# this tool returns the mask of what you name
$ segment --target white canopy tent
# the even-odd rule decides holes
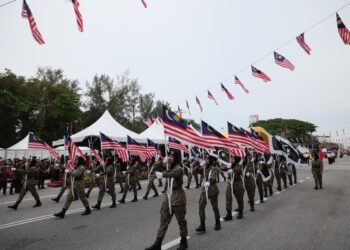
[[[27,157],[31,156],[35,156],[39,158],[46,158],[50,157],[50,153],[46,150],[36,149],[29,149],[28,146],[29,134],[28,132],[27,136],[17,143],[10,147],[5,150],[4,154],[4,158],[8,159],[19,158]]]
[[[162,123],[157,119],[156,119],[151,126],[150,126],[144,131],[140,134],[142,137],[147,138],[155,142],[155,143],[164,144],[165,142],[164,127]]]
[[[73,142],[81,142],[86,138],[90,136],[95,136],[99,137],[100,132],[101,132],[114,139],[118,141],[126,142],[127,135],[140,142],[145,144],[146,139],[138,134],[124,127],[114,119],[111,115],[107,109],[102,116],[94,123],[88,127],[75,134],[71,135]],[[63,145],[64,143],[63,139],[61,139],[53,142],[53,146]]]
[[[5,153],[5,149],[1,148],[0,149],[0,158],[4,159]]]

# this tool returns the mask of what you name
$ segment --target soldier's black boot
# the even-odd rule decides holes
[[[254,202],[251,202],[250,205],[251,209],[250,207],[250,211],[255,211],[254,204]]]
[[[91,207],[94,209],[100,210],[101,202],[99,201],[93,206]]]
[[[57,213],[54,214],[55,217],[64,218],[65,216],[65,214],[67,210],[64,208],[62,208],[61,212]]]
[[[216,223],[214,229],[215,230],[217,231],[221,229],[221,225],[220,218],[216,218]]]
[[[318,190],[318,187],[316,185],[314,189],[317,190]]]
[[[198,228],[194,229],[197,231],[195,232],[201,233],[205,233],[206,231],[205,224],[205,220],[201,220],[201,222]]]
[[[115,208],[116,206],[116,201],[114,200],[113,199],[112,204],[109,208]]]
[[[281,186],[278,186],[277,189],[280,193],[282,191]]]
[[[58,203],[60,199],[59,197],[55,197],[57,198],[53,198],[52,201],[54,201]]]
[[[297,179],[295,177],[294,182],[296,185],[297,183]]]
[[[85,206],[85,211],[80,215],[84,215],[83,216],[91,214],[91,210],[89,206],[87,206],[86,208]]]
[[[264,198],[262,197],[260,197],[260,203],[264,203]]]
[[[123,198],[117,201],[120,203],[125,203],[125,195],[123,195]]]
[[[37,201],[35,205],[32,207],[38,207],[42,205],[43,204],[39,201],[41,200]]]
[[[148,198],[148,193],[146,193],[143,197],[144,200],[147,200]]]
[[[146,250],[161,250],[162,240],[162,239],[157,237],[156,241],[149,247],[147,248],[144,249]]]
[[[233,219],[232,216],[232,211],[228,209],[227,208],[227,213],[225,217],[223,217],[224,222],[225,221],[229,221]]]
[[[7,207],[12,209],[17,210],[18,204],[15,204],[11,206],[9,206]]]
[[[269,189],[269,193],[271,197],[273,194],[273,190],[271,189],[273,188]]]
[[[188,248],[187,239],[187,237],[181,237],[180,244],[178,248],[176,249],[179,250],[184,250]]]
[[[153,196],[154,197],[158,197],[159,195],[157,191]]]
[[[190,189],[190,186],[188,185],[184,187],[187,189]]]
[[[237,219],[242,219],[243,217],[243,210],[239,210],[237,217]]]
[[[238,208],[233,211],[238,212],[239,212],[239,209]]]
[[[137,202],[138,201],[137,197],[134,197],[132,201],[131,199],[131,202]]]

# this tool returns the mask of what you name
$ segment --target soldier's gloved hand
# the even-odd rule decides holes
[[[157,153],[155,156],[155,162],[159,161],[160,157]]]
[[[159,172],[155,172],[155,174],[157,178],[158,179],[162,179],[163,177],[163,173]]]
[[[100,177],[100,174],[95,174],[96,177]]]
[[[91,173],[91,170],[87,170],[86,173],[89,174]]]
[[[246,175],[248,177],[250,177],[250,172],[247,172]]]
[[[126,174],[126,171],[122,171],[122,174]]]
[[[70,173],[71,171],[67,169],[65,169],[65,173]]]
[[[11,169],[12,171],[16,171],[17,169],[13,167]]]
[[[232,169],[228,169],[227,173],[231,175],[233,172],[233,170]]]
[[[205,161],[201,161],[200,165],[201,167],[205,167],[206,166],[206,162]]]
[[[204,185],[204,187],[208,188],[210,185],[210,183],[209,182],[205,182]]]
[[[164,156],[163,163],[166,164],[167,163],[169,158],[166,156],[165,158]]]

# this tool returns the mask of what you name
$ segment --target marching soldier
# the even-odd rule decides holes
[[[163,167],[160,161],[159,163],[158,160],[155,164],[153,158],[149,158],[148,161],[147,165],[149,169],[148,172],[148,181],[149,181],[146,192],[143,198],[143,199],[147,200],[148,196],[149,193],[151,189],[153,190],[155,194],[154,193],[153,197],[158,197],[159,195],[157,189],[154,184],[155,178],[156,180],[155,172],[161,172],[163,171]]]
[[[124,191],[122,199],[118,200],[121,203],[125,203],[125,199],[127,195],[130,186],[130,188],[132,188],[134,195],[134,197],[132,201],[130,202],[137,202],[138,200],[137,195],[137,191],[136,187],[137,183],[137,179],[136,174],[137,176],[137,171],[139,163],[139,156],[133,155],[130,160],[129,164],[126,171],[127,177],[125,181],[124,187]]]
[[[264,163],[263,161],[259,161],[259,156],[257,155],[254,164],[255,162],[255,167],[257,164],[256,173],[256,183],[258,190],[260,199],[260,203],[264,203],[263,185],[263,177],[261,172],[263,168]]]
[[[279,160],[280,164],[279,165],[280,175],[284,185],[284,188],[287,188],[287,167],[286,160],[284,156],[279,156]]]
[[[121,162],[121,158],[120,160],[119,156],[116,162],[116,182],[119,184],[120,188],[121,189],[119,193],[124,193],[123,180],[122,167]]]
[[[190,186],[192,178],[192,164],[191,160],[185,159],[184,160],[182,163],[184,174],[186,175],[187,179],[187,185],[185,187],[186,189],[190,189]]]
[[[65,170],[68,174],[68,176],[74,178],[73,188],[75,189],[79,198],[83,204],[85,208],[85,211],[80,215],[87,215],[91,214],[91,210],[87,199],[85,196],[84,187],[85,189],[84,177],[85,169],[84,165],[85,161],[83,157],[78,157],[77,162],[77,167],[72,171]],[[55,213],[54,216],[62,218],[64,218],[66,212],[71,204],[73,200],[73,196],[72,192],[69,192],[67,196],[65,204],[60,213]]]
[[[297,172],[296,167],[293,163],[292,165],[292,172],[294,179],[294,184],[297,184]]]
[[[254,202],[256,185],[255,182],[255,173],[254,158],[250,159],[247,155],[245,162],[244,163],[244,182],[248,197],[248,204],[249,202],[251,208],[250,211],[255,211],[255,206],[254,208],[255,203]]]
[[[290,187],[291,186],[293,186],[292,176],[293,174],[292,165],[294,164],[288,163],[286,165],[286,173],[288,177]]]
[[[15,204],[11,206],[8,207],[15,210],[17,210],[18,206],[23,199],[27,192],[30,191],[32,195],[36,201],[36,204],[32,207],[37,207],[41,206],[41,202],[39,196],[35,187],[36,183],[36,179],[35,177],[37,165],[37,162],[36,157],[33,157],[28,167],[29,168],[25,167],[25,169],[19,169],[13,168],[12,171],[20,172],[21,173],[25,174],[25,180],[23,188],[19,195],[19,196]],[[27,165],[27,163],[24,164]]]
[[[313,154],[312,169],[312,173],[314,178],[315,186],[314,188],[315,190],[322,189],[322,176],[323,168],[322,163],[319,156],[317,152]]]
[[[71,178],[66,178],[65,181],[66,182],[62,184],[60,191],[56,198],[53,198],[52,201],[54,201],[58,203],[60,199],[64,193],[66,189],[71,189]],[[72,200],[78,200],[77,193],[76,195],[76,190],[74,190],[74,199]],[[65,170],[65,168],[60,166],[60,168]]]
[[[215,217],[216,224],[215,225],[214,230],[221,230],[220,215],[218,205],[218,200],[219,190],[217,184],[217,178],[219,174],[219,170],[216,165],[215,158],[212,156],[206,155],[204,160],[201,164],[202,170],[203,172],[204,184],[202,188],[202,192],[200,196],[199,203],[199,208],[200,226],[195,230],[199,233],[203,233],[206,231],[205,222],[205,208],[209,199],[211,202]]]
[[[98,162],[95,158],[92,163],[92,169],[85,172],[90,173],[91,171],[92,177],[92,181],[91,179],[90,185],[87,192],[86,193],[85,195],[88,199],[92,190],[95,186],[95,185],[99,186],[100,180],[99,176],[101,175],[99,174],[100,168],[100,162]]]
[[[102,170],[103,177],[99,184],[99,191],[97,203],[92,208],[99,210],[100,210],[102,200],[107,188],[107,192],[111,195],[112,201],[110,208],[115,208],[116,206],[116,201],[115,184],[114,186],[115,180],[115,168],[113,164],[114,160],[110,157],[108,158],[107,159],[107,165],[105,169],[101,166],[100,165],[100,170]]]
[[[263,173],[267,179],[268,180],[264,181],[264,196],[267,197],[268,195],[268,190],[271,197],[273,194],[273,189],[274,175],[272,169],[273,163],[273,159],[270,163],[269,161],[271,156],[270,154],[265,154],[264,159],[265,157],[265,161],[263,169],[266,172],[264,173],[263,171]]]
[[[192,176],[194,177],[196,186],[195,188],[199,188],[201,184],[200,184],[198,179],[198,175],[200,171],[200,163],[197,159],[193,159],[191,164],[192,166]]]
[[[155,173],[158,179],[163,177],[169,179],[170,187],[169,192],[164,197],[160,213],[161,215],[160,221],[160,225],[158,231],[156,240],[153,245],[144,250],[161,250],[161,245],[169,225],[174,214],[176,218],[179,225],[181,239],[180,244],[177,250],[184,250],[188,248],[187,239],[188,232],[187,229],[187,222],[185,218],[186,212],[186,196],[184,191],[182,187],[183,181],[183,172],[179,165],[181,162],[181,155],[177,152],[171,151],[169,154],[169,158],[165,157],[164,162],[168,162],[169,169],[164,172],[165,173],[157,172]]]
[[[244,196],[243,178],[242,173],[243,175],[242,166],[239,164],[241,159],[240,157],[232,157],[231,160],[231,165],[227,170],[228,175],[230,180],[227,184],[226,195],[226,209],[227,213],[225,217],[222,218],[226,221],[232,220],[232,199],[233,199],[232,195],[233,193],[237,201],[238,207],[239,208],[235,210],[238,212],[237,220],[243,218],[243,214],[244,204],[243,200]]]
[[[272,162],[273,166],[274,172],[276,178],[277,184],[277,190],[281,192],[282,188],[281,187],[281,179],[280,168],[280,164],[279,157],[277,157],[274,153],[273,158],[273,164]]]

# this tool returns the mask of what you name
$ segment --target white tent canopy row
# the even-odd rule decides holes
[[[94,136],[99,137],[101,132],[105,134],[109,137],[115,140],[122,142],[126,142],[127,135],[142,143],[146,143],[146,138],[141,135],[134,132],[124,127],[114,119],[111,115],[107,109],[102,116],[94,123],[88,127],[76,133],[71,136],[73,142],[81,142],[86,138],[90,136]],[[53,146],[62,145],[64,144],[63,138],[59,140],[53,141]]]

